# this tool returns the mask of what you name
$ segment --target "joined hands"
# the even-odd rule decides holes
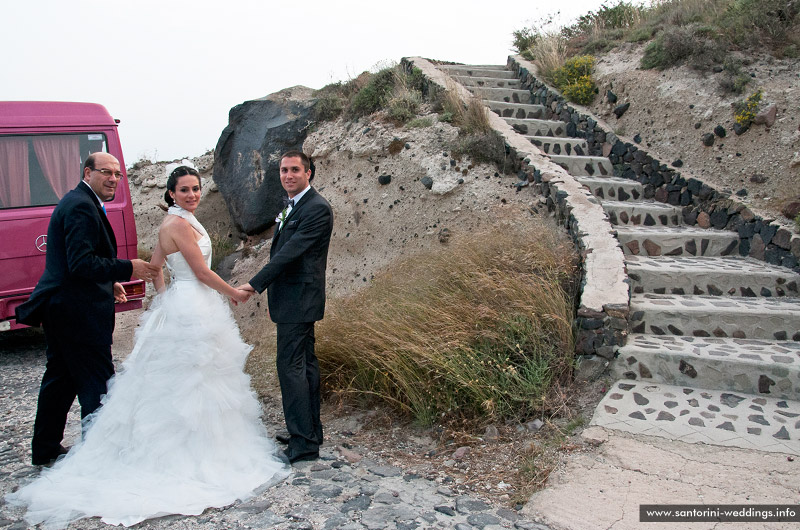
[[[255,293],[255,289],[248,283],[241,286],[235,288],[235,294],[231,298],[231,302],[235,305],[246,302]]]

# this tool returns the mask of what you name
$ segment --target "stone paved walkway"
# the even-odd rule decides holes
[[[481,529],[491,530],[518,529],[549,530],[546,526],[534,523],[532,519],[490,500],[456,494],[445,481],[436,482],[375,459],[353,459],[360,449],[345,450],[342,446],[325,444],[318,461],[297,463],[290,478],[247,501],[222,509],[210,509],[199,516],[170,516],[143,522],[135,527],[145,529],[230,529],[269,528],[279,530],[394,530],[456,528],[460,530]],[[39,383],[44,366],[43,343],[32,349],[24,344],[9,348],[0,341],[0,412],[0,530],[20,530],[30,528],[22,519],[22,510],[6,506],[2,496],[37,476],[38,468],[30,465],[29,445]],[[77,405],[71,411],[66,439],[71,440],[78,436],[79,415]],[[111,528],[95,518],[75,522],[68,528],[83,529]],[[268,424],[269,431],[274,432],[277,426]]]

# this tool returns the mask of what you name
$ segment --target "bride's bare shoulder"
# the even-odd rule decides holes
[[[166,215],[161,224],[158,231],[167,231],[182,230],[190,226],[187,220],[179,216],[173,215]]]

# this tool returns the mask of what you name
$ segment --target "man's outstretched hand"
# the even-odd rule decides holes
[[[155,276],[157,276],[160,267],[153,265],[146,261],[137,258],[132,260],[131,261],[133,269],[132,276],[146,281],[152,281]]]

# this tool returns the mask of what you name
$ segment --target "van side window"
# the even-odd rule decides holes
[[[80,181],[83,163],[90,153],[101,151],[107,152],[107,142],[104,134],[100,133],[76,134],[0,136],[0,205],[1,209],[57,204],[60,199]]]

